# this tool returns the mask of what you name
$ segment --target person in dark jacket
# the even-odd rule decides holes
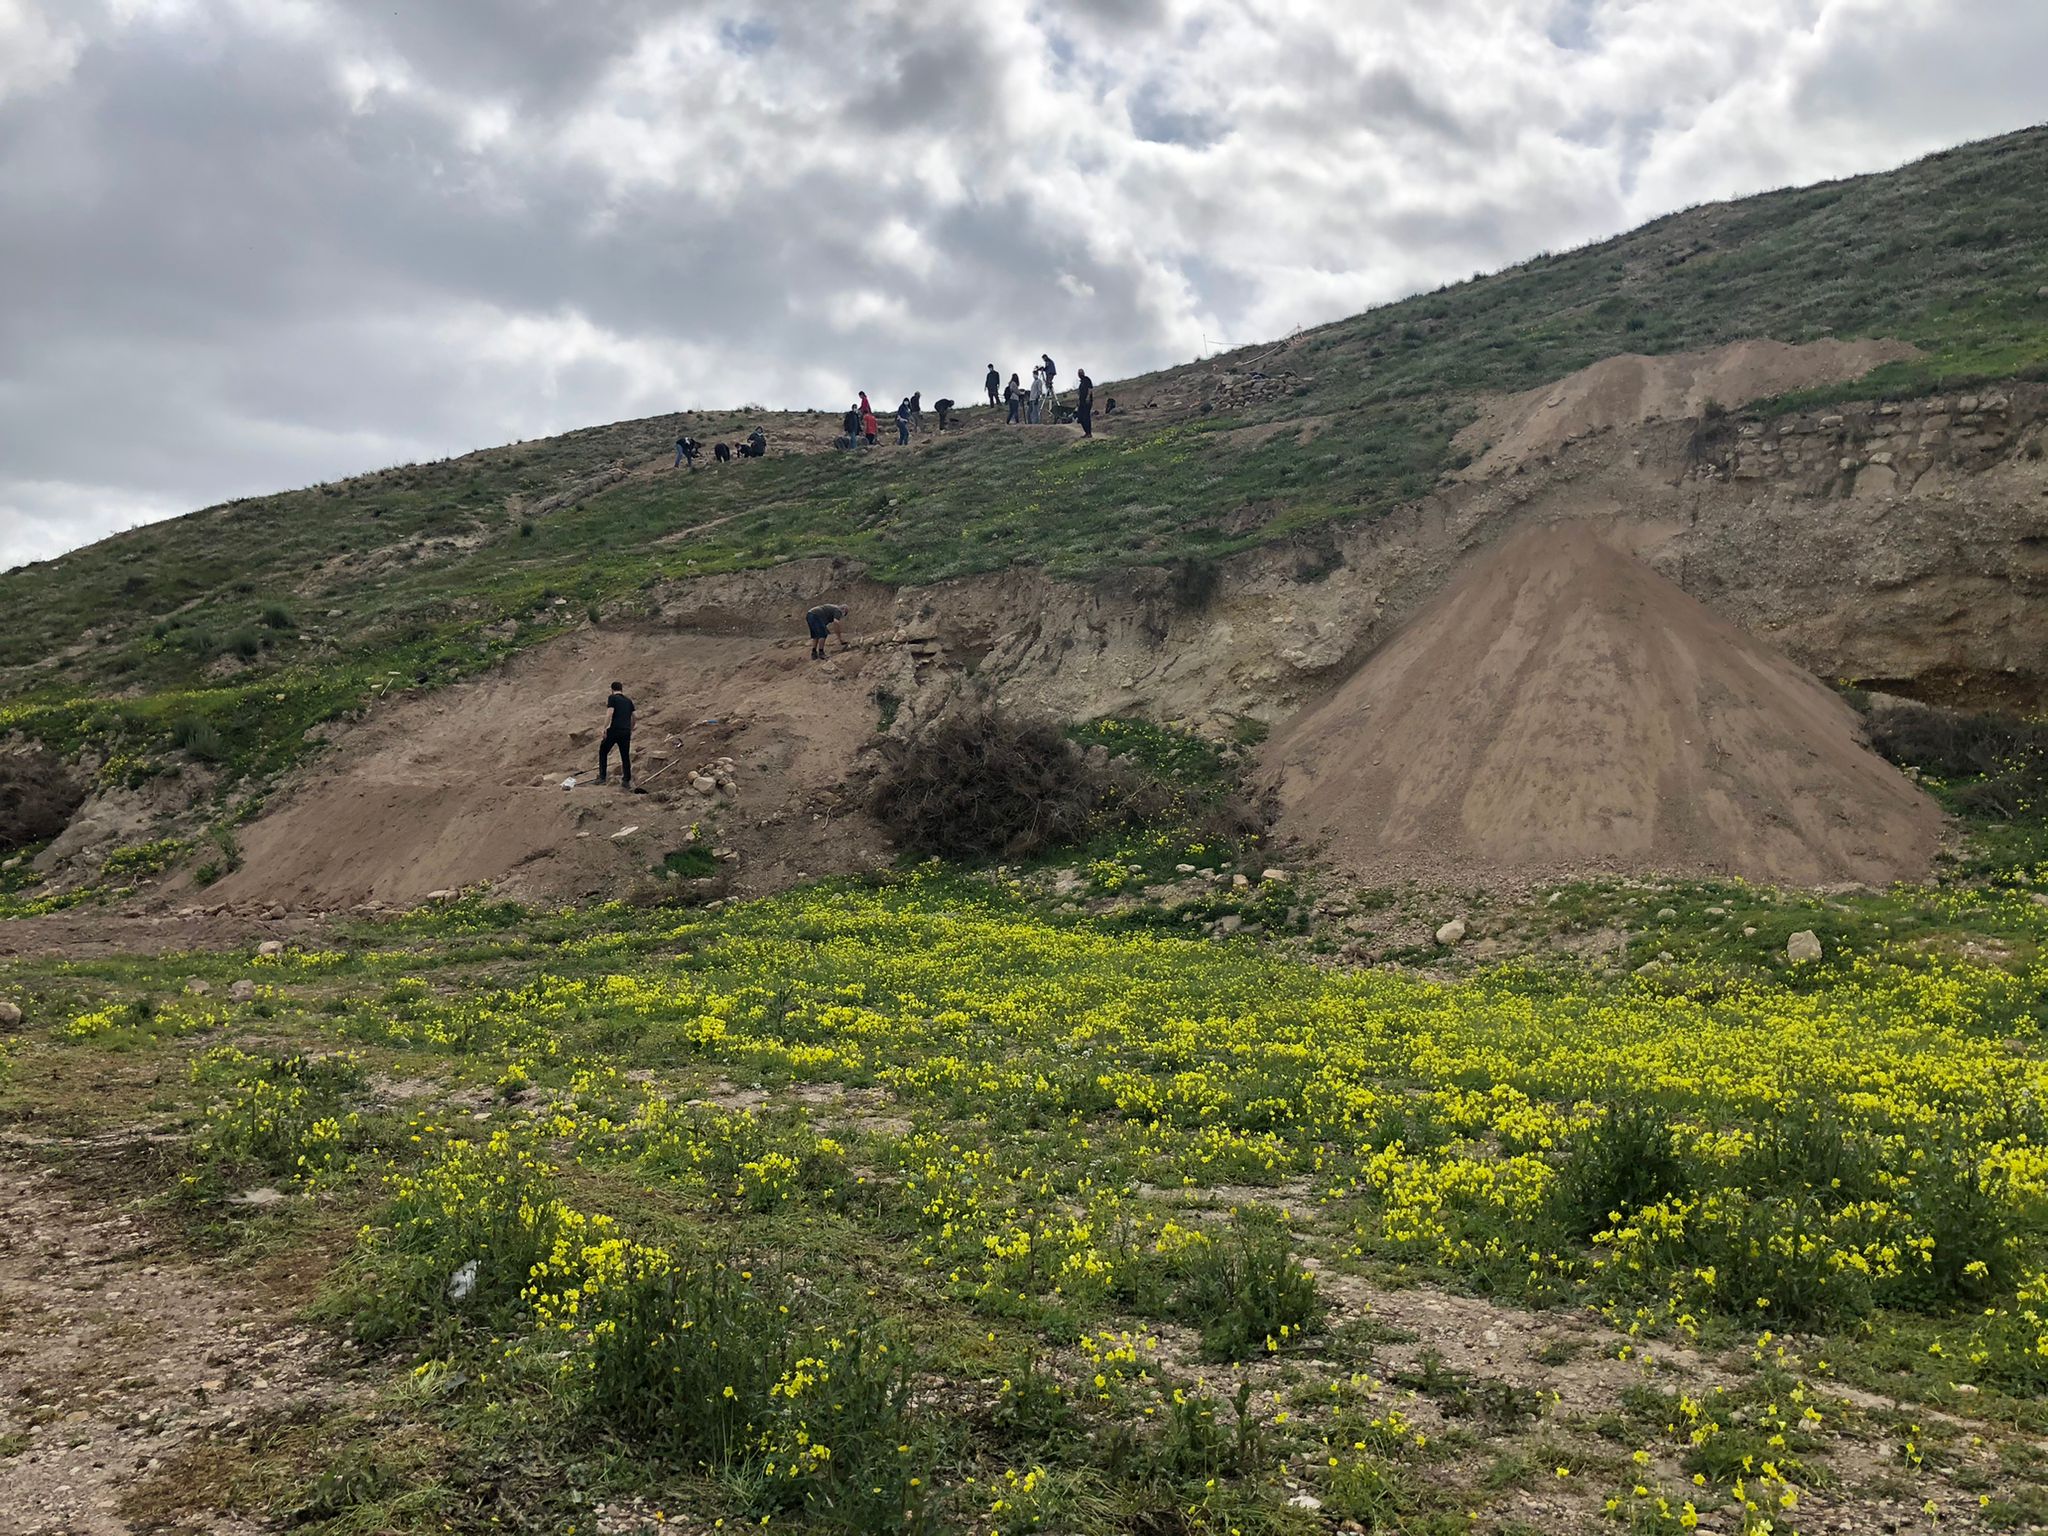
[[[842,419],[845,445],[850,451],[861,446],[861,411],[856,405],[849,408]]]
[[[691,437],[683,435],[676,440],[676,457],[672,467],[680,467],[687,461],[690,468],[694,471],[696,459],[700,450],[698,443]]]
[[[838,633],[842,649],[846,648],[843,626],[850,610],[844,605],[820,604],[807,611],[806,620],[811,643],[810,659],[825,659],[827,653],[825,643],[829,635]]]
[[[1004,399],[1008,405],[1007,424],[1016,424],[1020,422],[1025,398],[1025,394],[1017,374],[1013,373],[1004,391]]]
[[[739,446],[739,450],[744,456],[758,458],[765,456],[767,441],[764,430],[757,426],[750,433],[747,439]]]
[[[1081,426],[1084,437],[1092,437],[1093,397],[1093,385],[1088,373],[1083,369],[1077,371],[1077,418]]]
[[[608,712],[608,724],[601,743],[597,783],[602,784],[607,781],[610,754],[614,747],[619,751],[621,786],[630,790],[632,781],[630,757],[630,744],[635,706],[630,698],[623,693],[620,682],[614,681],[606,705]]]
[[[956,404],[951,398],[941,398],[935,402],[938,430],[942,432],[947,429],[949,416]]]
[[[992,408],[1001,404],[1001,378],[995,366],[992,362],[988,366],[984,382],[989,404]]]
[[[900,403],[895,417],[899,438],[899,446],[907,445],[910,436],[911,424],[911,406],[909,398],[905,397]]]

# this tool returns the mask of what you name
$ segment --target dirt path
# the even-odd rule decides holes
[[[140,1480],[176,1454],[206,1440],[234,1437],[254,1420],[324,1394],[314,1337],[252,1315],[249,1298],[225,1288],[216,1276],[168,1255],[145,1221],[135,1215],[85,1207],[50,1172],[32,1168],[18,1144],[0,1148],[0,1358],[0,1536],[123,1536],[158,1524],[125,1516],[121,1506]],[[265,1527],[215,1514],[202,1527],[214,1536],[233,1536]]]

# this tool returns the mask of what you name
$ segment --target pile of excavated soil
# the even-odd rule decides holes
[[[1279,831],[1320,844],[1334,865],[1370,881],[1570,877],[1598,873],[1716,874],[1782,884],[1883,883],[1927,874],[1942,823],[1935,804],[1863,744],[1854,713],[1816,680],[1580,523],[1526,530],[1479,556],[1340,688],[1275,734],[1261,760],[1282,809]]]
[[[497,893],[541,903],[621,891],[683,846],[694,823],[704,844],[730,848],[738,857],[724,865],[736,893],[751,894],[887,860],[885,842],[864,815],[844,813],[833,793],[878,719],[866,673],[875,655],[857,648],[812,664],[798,617],[776,637],[663,631],[586,630],[524,654],[492,675],[383,707],[314,765],[287,796],[238,833],[242,867],[198,896],[206,902],[331,909],[368,901],[415,903],[435,891],[489,883]],[[635,771],[649,793],[626,795],[613,783],[560,787],[571,771],[594,771],[609,683],[616,678],[636,701]],[[730,757],[736,795],[705,797],[691,788],[691,771]]]
[[[1470,453],[1486,449],[1468,473],[1476,477],[1499,473],[1523,461],[1553,453],[1566,442],[1606,428],[1701,415],[1710,402],[1729,408],[1794,390],[1853,380],[1881,364],[1919,355],[1911,344],[1889,340],[1823,340],[1797,345],[1754,338],[1711,349],[1656,356],[1624,354],[1604,359],[1546,386],[1492,400],[1455,441]]]

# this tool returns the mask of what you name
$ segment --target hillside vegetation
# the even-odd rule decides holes
[[[1923,359],[1884,367],[1855,390],[1908,395],[1964,380],[2036,375],[2048,368],[2047,128],[1953,150],[1889,173],[1692,209],[1609,241],[1401,301],[1268,347],[1100,387],[1129,409],[1088,444],[1064,432],[973,430],[864,456],[782,450],[821,445],[837,427],[824,415],[691,415],[690,430],[706,442],[763,422],[776,456],[713,473],[662,474],[679,417],[647,418],[209,509],[0,576],[0,731],[18,728],[66,750],[94,744],[112,776],[143,774],[173,749],[247,770],[288,762],[306,729],[381,690],[443,681],[596,613],[633,612],[638,594],[666,580],[817,554],[848,554],[885,582],[916,582],[1028,560],[1073,577],[1131,564],[1204,563],[1256,544],[1376,516],[1429,490],[1456,461],[1452,440],[1484,392],[1526,389],[1623,350],[1658,354],[1748,337],[1893,336],[1919,345]],[[1054,349],[1085,364],[1085,344]],[[1240,431],[1298,422],[1302,432]]]

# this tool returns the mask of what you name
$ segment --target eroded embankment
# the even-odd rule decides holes
[[[310,908],[417,900],[434,890],[482,882],[530,900],[575,899],[639,877],[691,829],[741,855],[720,867],[742,893],[887,859],[889,852],[839,789],[874,731],[912,732],[969,692],[1067,720],[1126,712],[1218,730],[1246,717],[1277,725],[1331,693],[1444,587],[1460,564],[1523,527],[1579,522],[1811,674],[1867,680],[1940,701],[2037,707],[2048,697],[2048,386],[1975,395],[1836,408],[1783,418],[1649,421],[1583,434],[1454,484],[1382,521],[1253,552],[1196,572],[1133,568],[1087,584],[1016,570],[896,591],[867,580],[855,562],[818,560],[675,583],[656,593],[652,622],[588,629],[461,686],[380,706],[240,832],[244,868],[204,896],[172,889],[172,901]],[[558,787],[563,775],[593,758],[604,687],[616,676],[642,702],[643,779],[675,733],[677,769],[631,802]],[[810,665],[800,614],[826,597],[850,604],[856,649]],[[733,758],[738,794],[699,798],[685,774],[718,755]],[[137,818],[110,815],[119,792],[88,803],[78,825],[131,829]],[[104,849],[67,835],[63,852],[83,869]]]

